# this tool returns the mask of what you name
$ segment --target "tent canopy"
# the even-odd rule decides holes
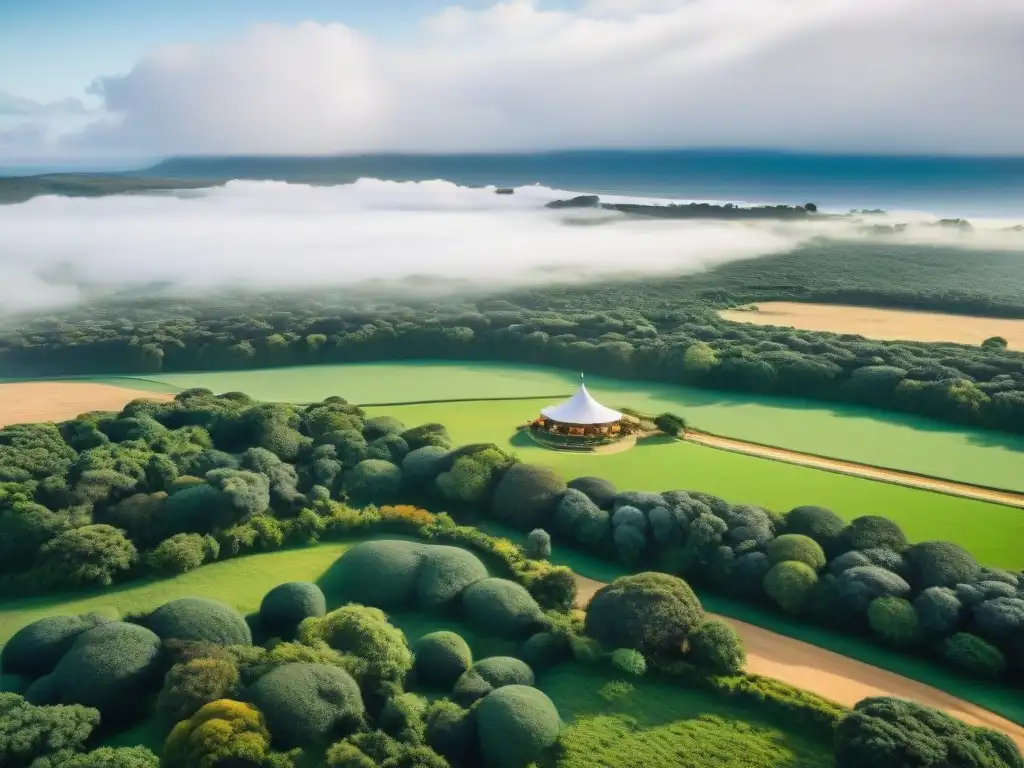
[[[621,420],[623,414],[598,403],[588,392],[585,385],[581,383],[580,388],[570,399],[560,404],[546,407],[540,411],[543,416],[557,422],[578,425],[596,425],[612,423]]]

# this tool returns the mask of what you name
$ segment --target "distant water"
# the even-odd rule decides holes
[[[846,211],[852,208],[925,211],[942,216],[1024,217],[1024,158],[974,158],[828,155],[754,151],[632,151],[605,150],[517,154],[469,155],[370,155],[351,157],[218,157],[170,159],[141,173],[184,178],[269,179],[313,183],[344,183],[363,177],[402,181],[441,179],[469,186],[496,185],[514,187],[535,184],[580,192],[743,203],[815,203],[824,210]]]

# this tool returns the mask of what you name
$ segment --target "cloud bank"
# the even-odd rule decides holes
[[[552,10],[539,1],[509,0],[477,12],[454,6],[424,20],[419,35],[399,48],[339,24],[264,25],[217,44],[173,46],[152,51],[123,76],[98,76],[91,92],[101,100],[107,117],[63,138],[65,151],[94,152],[116,149],[149,155],[193,153],[308,154],[387,151],[474,151],[607,146],[630,147],[695,146],[785,148],[812,150],[1009,154],[1024,152],[1024,101],[1016,96],[1024,63],[1024,4],[1017,0],[589,0],[570,10]]]
[[[160,282],[187,296],[223,288],[271,290],[348,286],[372,280],[403,284],[407,290],[442,281],[458,281],[476,290],[623,277],[688,274],[730,261],[785,252],[820,235],[851,240],[865,238],[853,221],[812,223],[634,220],[612,212],[544,209],[545,202],[575,194],[537,186],[520,188],[511,197],[440,181],[412,183],[363,179],[353,184],[321,187],[271,182],[234,181],[221,188],[168,195],[140,195],[93,198],[37,197],[23,204],[0,206],[0,229],[5,235],[0,254],[0,312],[58,308],[81,300],[83,287],[128,288],[139,298]],[[915,225],[894,239],[903,242],[944,243],[1024,250],[1024,233],[998,231],[994,224],[968,234]],[[607,198],[611,202],[629,202],[629,198]]]

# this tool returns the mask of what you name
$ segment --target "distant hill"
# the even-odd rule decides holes
[[[208,187],[224,183],[220,180],[165,178],[127,174],[75,173],[7,177],[0,177],[0,204],[20,203],[41,195],[58,195],[70,197],[95,197],[118,194],[139,194]]]

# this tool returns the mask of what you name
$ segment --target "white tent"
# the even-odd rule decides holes
[[[547,407],[541,410],[542,416],[557,422],[576,425],[600,425],[616,422],[622,419],[621,413],[600,404],[590,395],[582,382],[580,388],[571,398],[563,403]]]

